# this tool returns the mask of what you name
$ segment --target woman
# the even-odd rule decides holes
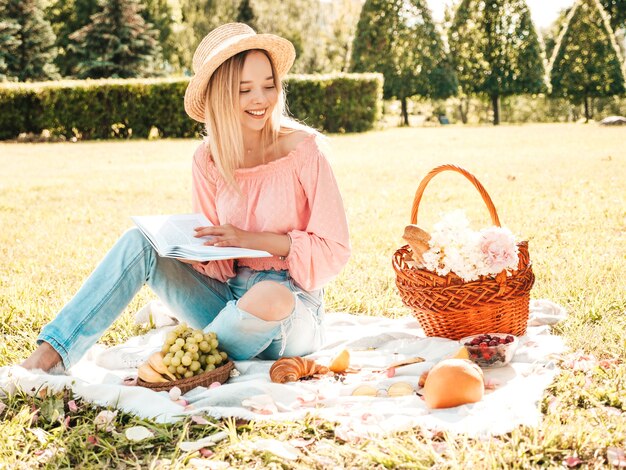
[[[196,237],[213,236],[207,244],[267,250],[273,257],[206,262],[202,263],[160,257],[137,229],[131,229],[122,236],[74,297],[40,333],[37,350],[22,364],[25,368],[49,370],[58,365],[68,368],[75,364],[120,314],[144,283],[149,285],[171,310],[193,327],[216,332],[221,346],[233,359],[241,360],[257,356],[268,359],[312,353],[322,343],[323,286],[338,274],[349,258],[350,248],[344,207],[331,168],[318,146],[316,132],[286,117],[281,80],[293,63],[296,54],[290,41],[271,35],[258,35],[247,25],[234,23],[219,27],[204,38],[193,56],[193,75],[185,94],[185,110],[193,119],[205,123],[208,138],[195,151],[192,168],[194,210],[203,212],[214,226],[196,228]]]

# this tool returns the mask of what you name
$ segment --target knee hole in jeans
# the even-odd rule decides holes
[[[241,309],[257,317],[267,321],[279,321],[288,317],[293,311],[295,307],[295,301],[294,296],[291,290],[277,282],[271,281],[260,281],[249,289],[239,300],[237,305]]]

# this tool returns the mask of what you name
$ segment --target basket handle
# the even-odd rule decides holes
[[[411,224],[416,224],[419,206],[424,191],[427,185],[434,176],[444,171],[454,171],[459,173],[466,177],[477,189],[486,205],[490,215],[493,224],[499,227],[501,226],[496,209],[489,195],[482,184],[478,180],[476,177],[464,169],[454,165],[448,164],[444,164],[433,169],[423,178],[416,192],[413,204],[411,216]]]

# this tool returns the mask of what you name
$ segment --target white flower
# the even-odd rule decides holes
[[[466,282],[476,280],[483,276],[493,276],[505,269],[512,270],[516,268],[518,263],[518,250],[514,236],[508,229],[499,227],[489,227],[478,232],[471,229],[468,221],[463,211],[454,211],[443,216],[441,221],[435,224],[429,241],[430,249],[423,254],[425,268],[442,276],[452,272]]]

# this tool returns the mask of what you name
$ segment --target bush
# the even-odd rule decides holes
[[[38,133],[47,128],[52,135],[90,139],[124,138],[135,137],[146,138],[154,126],[162,137],[193,137],[201,134],[204,127],[187,116],[183,109],[183,100],[188,78],[171,79],[90,80],[78,81],[48,82],[29,84],[4,84],[0,86],[0,139],[12,139],[23,133]],[[382,76],[377,74],[339,74],[320,76],[293,76],[287,78],[286,85],[290,111],[295,117],[311,126],[327,132],[359,132],[372,128],[380,115],[382,94]]]

